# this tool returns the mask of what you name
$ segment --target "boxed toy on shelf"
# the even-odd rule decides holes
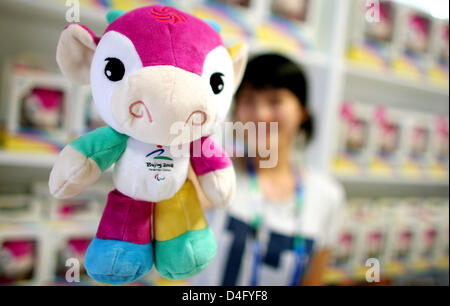
[[[413,243],[415,236],[415,231],[416,221],[409,205],[407,201],[397,201],[397,203],[392,203],[393,205],[386,209],[389,211],[386,215],[390,221],[387,234],[385,260],[387,274],[394,276],[404,274],[409,263],[413,247]]]
[[[378,71],[384,71],[390,66],[393,48],[397,33],[398,13],[398,5],[391,1],[362,1],[358,0],[353,2],[356,11],[353,15],[353,24],[351,32],[347,56],[354,63],[360,66]]]
[[[47,182],[34,182],[31,187],[31,194],[0,195],[0,284],[35,284],[39,285],[61,283],[67,284],[66,274],[69,269],[67,260],[76,261],[79,267],[80,281],[73,284],[90,284],[84,270],[84,255],[89,244],[95,234],[101,214],[103,210],[107,192],[111,187],[106,184],[97,184],[89,189],[82,195],[70,200],[55,200],[50,197]]]
[[[367,270],[366,263],[368,259],[376,259],[380,264],[380,271],[382,279],[391,279],[435,270],[439,271],[448,269],[449,258],[448,253],[449,238],[448,233],[448,218],[449,204],[448,199],[442,198],[381,198],[377,199],[365,198],[350,198],[342,215],[337,244],[332,251],[332,258],[326,273],[326,281],[331,284],[344,284],[350,282],[364,282]]]
[[[338,232],[336,245],[333,250],[333,255],[330,261],[325,278],[327,283],[339,283],[348,280],[354,271],[361,244],[361,237],[360,224],[359,220],[362,207],[367,204],[368,199],[352,199],[346,204],[345,209],[341,215],[339,232]]]
[[[391,178],[396,176],[396,171],[399,166],[401,159],[401,149],[403,133],[402,130],[403,129],[402,120],[403,116],[401,111],[396,110],[382,106],[378,106],[374,108],[372,115],[373,129],[373,133],[371,136],[369,154],[369,172],[371,176],[378,177],[387,177]]]
[[[30,57],[19,58],[5,62],[4,79],[4,99],[7,103],[6,122],[6,129],[2,132],[1,143],[2,149],[7,151],[41,153],[54,153],[60,150],[68,139],[70,126],[70,102],[71,84],[59,74],[45,68],[45,63],[29,60]]]
[[[434,26],[432,47],[431,54],[432,57],[429,66],[428,75],[432,83],[440,86],[448,88],[449,84],[449,20],[436,20]]]
[[[88,223],[82,222],[67,222],[56,225],[51,223],[47,227],[46,244],[47,242],[46,258],[38,263],[45,269],[45,273],[41,281],[45,284],[63,283],[67,285],[72,283],[69,280],[74,279],[73,285],[86,284],[93,283],[87,275],[84,266],[84,259],[87,248],[90,242],[95,235],[95,227]]]
[[[82,280],[86,281],[88,279],[86,271],[84,267],[84,257],[90,242],[94,238],[90,236],[88,237],[69,237],[61,242],[58,249],[57,256],[55,272],[55,276],[56,280],[62,279],[66,283],[66,276],[68,269],[67,265],[71,260],[75,259],[79,264],[80,270],[76,272],[80,278],[80,282]]]
[[[339,136],[337,140],[336,149],[332,167],[335,174],[344,177],[360,178],[365,177],[376,179],[381,178],[400,179],[404,181],[415,181],[419,182],[426,178],[438,182],[444,182],[448,179],[449,171],[449,162],[448,117],[403,109],[368,104],[346,100],[342,104],[338,115],[339,121]]]
[[[25,282],[33,280],[35,276],[35,270],[37,258],[36,241],[32,238],[27,239],[22,237],[3,239],[0,236],[0,285],[24,283]]]
[[[364,203],[360,208],[358,219],[359,224],[360,238],[357,245],[357,250],[355,253],[355,264],[353,268],[353,273],[357,279],[364,279],[367,271],[367,261],[370,259],[375,259],[379,261],[381,267],[385,262],[386,237],[389,223],[389,219],[385,217],[385,211],[377,201],[373,199],[366,199]]]
[[[418,271],[429,269],[434,262],[436,257],[437,247],[437,237],[439,229],[438,208],[431,205],[427,200],[419,202],[417,199],[412,199],[410,205],[412,210],[416,210],[414,214],[415,218],[415,239],[413,243],[413,247],[410,264],[411,268]]]
[[[438,205],[437,209],[439,210],[438,215],[438,223],[439,221],[437,240],[437,250],[435,256],[435,265],[439,268],[443,269],[448,268],[449,264],[449,199],[441,199],[437,198],[432,200],[434,204]]]
[[[358,176],[362,175],[367,166],[369,142],[372,126],[371,121],[372,107],[363,104],[350,101],[344,101],[340,108],[339,119],[340,124],[337,150],[333,166],[335,172],[342,175]]]
[[[401,148],[402,146],[402,160],[400,168],[400,173],[402,177],[410,179],[422,179],[426,177],[426,168],[430,162],[431,154],[431,143],[432,131],[431,129],[432,117],[429,115],[418,113],[405,111],[403,121],[404,127]]]
[[[432,128],[431,151],[431,161],[429,165],[429,176],[434,179],[443,180],[448,180],[449,174],[449,118],[444,116],[437,116],[433,119]]]
[[[23,284],[27,285],[34,284],[38,284],[42,276],[43,271],[39,262],[44,258],[43,254],[45,239],[45,234],[41,225],[42,215],[36,213],[38,207],[31,209],[22,206],[21,212],[1,214],[0,229],[0,285],[11,284]],[[11,197],[5,201],[1,200],[0,204],[2,205],[6,202],[14,202],[21,203],[25,202],[17,199],[21,196],[17,194],[15,202]],[[4,218],[12,218],[8,221]],[[10,207],[11,205],[5,204]]]
[[[416,81],[420,80],[426,75],[427,67],[430,56],[433,17],[423,12],[410,7],[403,7],[400,22],[399,48],[396,51],[392,66],[395,75]]]

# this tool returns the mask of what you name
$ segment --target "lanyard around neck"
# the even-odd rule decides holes
[[[259,275],[259,269],[262,259],[262,246],[260,240],[260,229],[263,222],[263,194],[258,177],[256,169],[252,159],[246,159],[247,168],[250,181],[250,190],[252,198],[252,204],[253,216],[251,221],[254,237],[253,251],[254,263],[252,269],[251,285],[255,287],[258,283]],[[300,282],[303,275],[307,260],[305,239],[300,235],[298,227],[301,211],[304,205],[304,194],[302,178],[298,167],[294,167],[293,169],[295,181],[295,217],[296,231],[294,235],[295,269],[290,283],[293,287]]]

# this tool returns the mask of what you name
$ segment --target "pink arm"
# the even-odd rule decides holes
[[[225,169],[232,166],[231,160],[223,148],[215,143],[211,137],[205,137],[191,143],[191,163],[195,173],[200,176],[219,170]]]

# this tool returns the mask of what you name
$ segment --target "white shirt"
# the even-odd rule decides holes
[[[298,218],[295,213],[295,197],[283,202],[277,202],[263,201],[263,222],[260,232],[263,260],[259,270],[259,285],[291,285],[295,268],[295,254],[292,249],[294,233],[299,233],[306,239],[307,254],[310,258],[314,251],[326,247],[332,247],[336,240],[340,213],[344,202],[344,193],[342,188],[329,177],[310,171],[304,171],[303,176],[304,192],[303,207]],[[247,174],[238,171],[236,197],[227,209],[208,212],[207,216],[217,241],[217,255],[207,268],[191,281],[193,285],[250,285],[254,255],[252,251],[253,239],[249,231],[249,225],[254,216],[249,178]]]

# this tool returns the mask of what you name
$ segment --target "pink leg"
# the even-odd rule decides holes
[[[117,189],[109,193],[107,202],[97,233],[97,238],[107,240],[116,240],[140,244],[146,244],[152,241],[152,219],[154,203],[135,200],[121,193]]]

